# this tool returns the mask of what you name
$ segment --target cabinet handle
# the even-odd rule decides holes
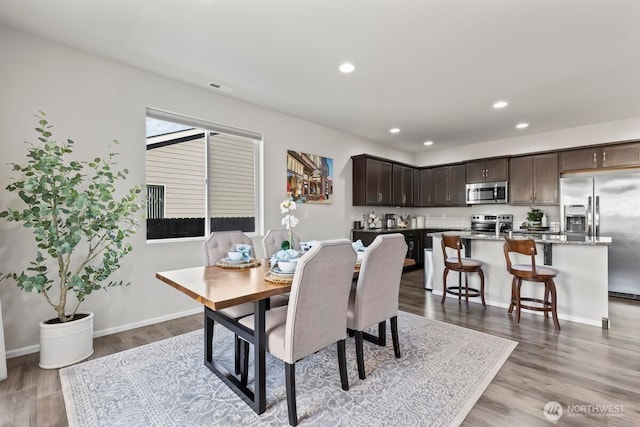
[[[597,155],[595,151],[593,154],[593,161],[594,167],[597,163],[597,159],[596,157]]]
[[[530,191],[529,199],[532,201],[533,199],[533,193],[534,192]]]
[[[604,164],[605,162],[606,164],[606,151],[603,151],[603,166]]]
[[[533,194],[533,201],[535,202],[537,200],[537,196],[535,192]]]
[[[404,193],[402,196],[402,203],[405,204],[406,202],[406,196]]]
[[[414,243],[413,241],[409,241],[409,250],[412,251],[413,251],[415,246],[414,247]]]

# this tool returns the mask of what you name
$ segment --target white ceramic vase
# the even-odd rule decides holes
[[[55,369],[71,365],[87,358],[93,354],[93,325],[94,313],[90,312],[77,314],[88,314],[81,319],[63,323],[48,324],[44,321],[40,322],[40,359],[39,366],[44,369]]]

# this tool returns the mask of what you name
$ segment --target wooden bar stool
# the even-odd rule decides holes
[[[551,312],[555,328],[560,331],[560,327],[557,316],[557,297],[555,284],[553,279],[559,274],[558,270],[552,267],[544,265],[540,266],[536,266],[535,257],[537,253],[535,242],[531,239],[510,239],[506,237],[503,247],[508,272],[513,275],[511,301],[508,312],[512,314],[514,306],[516,309],[516,324],[520,321],[521,308],[544,312],[544,316],[548,318],[548,313]],[[545,288],[544,293],[544,300],[530,297],[522,297],[520,293],[522,280],[528,281],[544,283]],[[509,253],[516,253],[531,256],[531,264],[513,264]],[[522,304],[523,301],[539,304],[534,306]]]
[[[468,304],[469,297],[481,297],[483,307],[486,307],[484,292],[484,274],[482,268],[483,262],[476,259],[461,256],[461,250],[463,246],[459,235],[448,235],[442,234],[441,243],[445,267],[443,277],[443,292],[441,304],[444,304],[447,293],[457,295],[460,301],[463,295]],[[480,290],[468,287],[468,273],[475,273],[477,272],[480,278]],[[458,286],[447,286],[447,278],[449,271],[457,271],[459,274],[459,282]],[[451,257],[447,253],[447,247],[456,250],[456,256]],[[462,273],[465,273],[465,285],[462,287]]]

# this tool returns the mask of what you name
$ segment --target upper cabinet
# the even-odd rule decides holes
[[[495,159],[487,159],[470,162],[466,164],[466,183],[478,183],[504,181],[507,181],[508,177],[508,158],[497,158]]]
[[[567,172],[592,169],[607,168],[630,167],[640,166],[640,143],[625,143],[612,145],[591,147],[581,149],[564,151],[560,153],[560,172]]]
[[[559,176],[558,153],[548,153],[529,156],[515,157],[510,159],[510,178],[509,180],[510,204],[515,205],[555,205],[559,203]]]
[[[353,175],[352,191],[353,205],[371,205],[392,206],[392,163],[363,155],[352,157]]]
[[[437,167],[432,169],[432,180],[433,184],[432,201],[431,206],[466,206],[465,187],[465,164],[455,165]]]
[[[433,202],[434,198],[433,195],[434,191],[433,168],[420,169],[422,170],[417,171],[419,178],[419,196],[418,200],[419,206],[424,207],[429,207],[434,206]]]
[[[415,180],[414,176],[416,172],[414,168],[404,165],[396,164],[392,164],[393,186],[393,206],[414,206],[414,198],[415,192],[414,190]]]

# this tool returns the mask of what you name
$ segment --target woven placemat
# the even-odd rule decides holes
[[[237,264],[231,264],[227,263],[222,260],[218,261],[215,265],[224,268],[236,269],[256,267],[261,265],[261,261],[257,259],[254,259],[250,261],[245,263]]]
[[[277,283],[287,284],[292,283],[293,279],[293,275],[289,275],[279,274],[272,271],[267,271],[264,276],[266,280],[270,282]]]

